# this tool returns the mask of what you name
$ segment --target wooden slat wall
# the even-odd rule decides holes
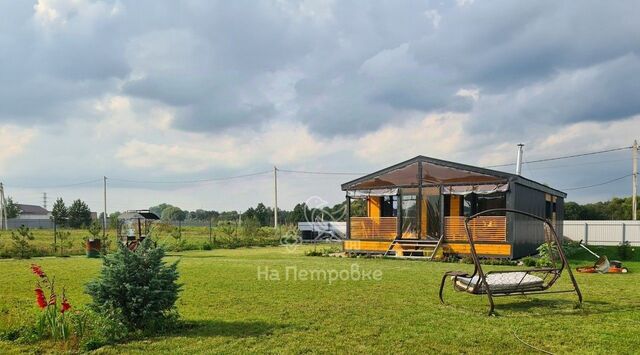
[[[375,218],[365,217],[351,217],[351,239],[386,239],[393,240],[397,234],[397,217],[379,217]]]
[[[472,220],[469,225],[472,236],[474,241],[485,242],[506,242],[506,216],[482,216]],[[464,221],[464,217],[445,217],[445,240],[451,242],[455,241],[460,242],[466,242],[467,238],[465,232]]]
[[[476,249],[477,254],[480,256],[503,256],[507,257],[511,255],[511,244],[474,244]],[[470,245],[467,243],[451,243],[443,245],[443,249],[450,253],[461,254],[470,254]]]

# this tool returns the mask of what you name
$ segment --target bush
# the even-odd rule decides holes
[[[537,258],[531,257],[532,256],[528,256],[526,257],[525,257],[520,260],[523,264],[524,266],[531,267],[535,267],[537,264]]]
[[[92,298],[91,308],[102,315],[121,322],[130,330],[138,330],[153,331],[165,329],[172,325],[176,318],[175,303],[182,286],[177,283],[178,276],[177,267],[177,262],[167,266],[162,260],[165,254],[163,247],[156,247],[149,239],[145,239],[135,251],[131,251],[120,243],[118,252],[104,257],[104,262],[99,278],[89,283],[86,291]]]
[[[328,256],[331,254],[336,253],[341,251],[341,248],[335,247],[328,247],[320,249],[319,250],[315,248],[313,250],[309,250],[305,252],[306,257],[307,256]]]
[[[633,250],[629,242],[625,241],[617,246],[617,250],[619,258],[623,260],[628,260],[632,258],[633,254]]]
[[[583,249],[580,246],[580,242],[572,241],[565,241],[562,245],[563,251],[566,257],[569,258],[576,255],[576,254]]]
[[[101,314],[89,309],[84,309],[81,311],[71,313],[69,318],[71,322],[73,333],[77,343],[83,350],[88,351],[95,350],[103,346],[116,343],[125,339],[128,335],[127,327],[120,321],[114,317]]]

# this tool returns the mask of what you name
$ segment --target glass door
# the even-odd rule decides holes
[[[401,223],[402,239],[418,239],[417,212],[418,208],[417,203],[418,196],[417,189],[405,189],[402,191],[401,202]]]
[[[441,219],[440,198],[440,189],[437,187],[426,187],[422,190],[421,213],[421,238],[426,239],[430,238],[435,239],[439,238],[440,234]]]

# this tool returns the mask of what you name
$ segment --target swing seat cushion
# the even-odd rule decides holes
[[[486,275],[487,284],[492,292],[505,293],[514,292],[529,291],[543,288],[543,281],[540,277],[522,272],[510,272],[506,273],[495,273]],[[478,275],[471,277],[464,277],[458,276],[455,286],[460,290],[472,292],[478,282],[481,282],[476,292],[485,293],[484,285],[480,280]]]

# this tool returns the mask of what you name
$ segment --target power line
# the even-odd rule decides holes
[[[102,181],[101,177],[100,179],[97,179],[79,182],[67,184],[58,185],[36,186],[15,186],[19,188],[32,189],[50,189],[61,188],[77,186],[89,184],[99,182],[97,181]]]
[[[282,172],[293,173],[305,174],[324,175],[365,175],[368,173],[350,172],[331,172],[311,171],[289,170],[282,169],[278,169],[278,171]]]
[[[535,167],[531,167],[528,169],[533,170],[553,169],[560,168],[569,168],[579,166],[581,166],[599,164],[605,164],[621,162],[621,161],[628,162],[629,159],[623,159],[602,160],[573,164],[553,165],[549,166]]]
[[[584,186],[578,187],[568,188],[560,189],[566,191],[567,191],[583,189],[595,187],[605,185],[614,182],[624,179],[633,175],[634,174],[629,174],[613,179],[609,180],[599,183],[591,185]]]
[[[529,164],[550,161],[565,159],[587,156],[605,153],[619,151],[633,148],[630,146],[625,147],[615,148],[605,150],[576,154],[549,158],[534,160],[532,160],[525,163]],[[491,168],[511,166],[516,165],[516,163],[509,163],[507,164],[502,164],[496,165],[486,166],[486,168]]]
[[[107,178],[111,181],[116,181],[129,183],[152,184],[184,184],[195,183],[210,182],[223,181],[242,178],[250,177],[268,174],[273,171],[263,171],[254,173],[239,175],[225,177],[215,178],[188,180],[161,181],[143,180],[136,180],[116,178]]]

